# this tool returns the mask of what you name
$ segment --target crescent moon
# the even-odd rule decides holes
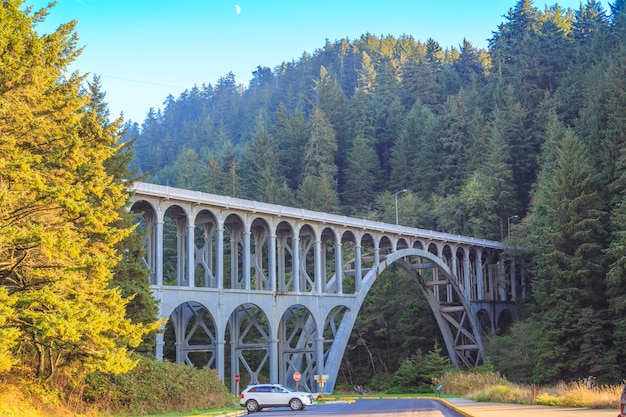
[[[241,11],[241,7],[238,5],[236,5],[235,8],[236,14],[240,14]]]

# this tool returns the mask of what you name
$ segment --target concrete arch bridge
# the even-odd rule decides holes
[[[483,361],[483,335],[517,316],[517,303],[526,297],[526,280],[521,265],[500,242],[448,234],[145,183],[137,182],[132,185],[131,210],[141,214],[147,242],[146,266],[150,269],[150,287],[160,303],[160,316],[169,320],[165,333],[158,336],[155,355],[161,360],[165,357],[192,365],[213,367],[235,391],[234,375],[240,375],[242,384],[268,382],[294,386],[293,373],[297,371],[302,375],[299,388],[318,392],[315,375],[329,375],[323,392],[332,393],[345,348],[360,308],[368,292],[381,272],[394,263],[413,278],[430,305],[443,336],[452,363],[457,366],[474,367]]]

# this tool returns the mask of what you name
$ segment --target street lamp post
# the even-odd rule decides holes
[[[508,217],[507,222],[507,227],[508,235],[509,239],[511,237],[510,222],[511,219],[518,219],[519,217],[519,215],[515,215]]]
[[[398,225],[398,196],[399,194],[407,192],[407,189],[403,189],[395,193],[395,209],[396,221],[396,225]]]

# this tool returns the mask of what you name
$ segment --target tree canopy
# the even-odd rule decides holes
[[[126,311],[127,299],[122,297],[120,289],[111,285],[114,271],[120,260],[120,244],[132,234],[133,226],[120,217],[128,199],[125,183],[114,172],[114,162],[121,149],[119,144],[121,120],[110,122],[97,80],[85,88],[85,76],[68,72],[69,64],[79,55],[74,21],[64,24],[51,34],[38,34],[35,29],[48,13],[47,8],[36,11],[25,9],[21,0],[7,0],[0,7],[0,297],[3,301],[0,311],[0,331],[3,337],[0,365],[5,371],[18,360],[36,370],[39,376],[48,378],[60,371],[75,375],[94,370],[117,373],[132,369],[135,363],[129,356],[129,348],[137,346],[154,326],[131,322]]]

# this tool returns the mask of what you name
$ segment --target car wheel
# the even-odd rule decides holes
[[[258,403],[254,400],[248,400],[245,405],[247,410],[249,413],[253,413],[259,410],[259,408]]]
[[[297,411],[302,409],[303,408],[303,404],[302,403],[299,399],[295,398],[294,398],[290,400],[289,405],[292,410]]]

